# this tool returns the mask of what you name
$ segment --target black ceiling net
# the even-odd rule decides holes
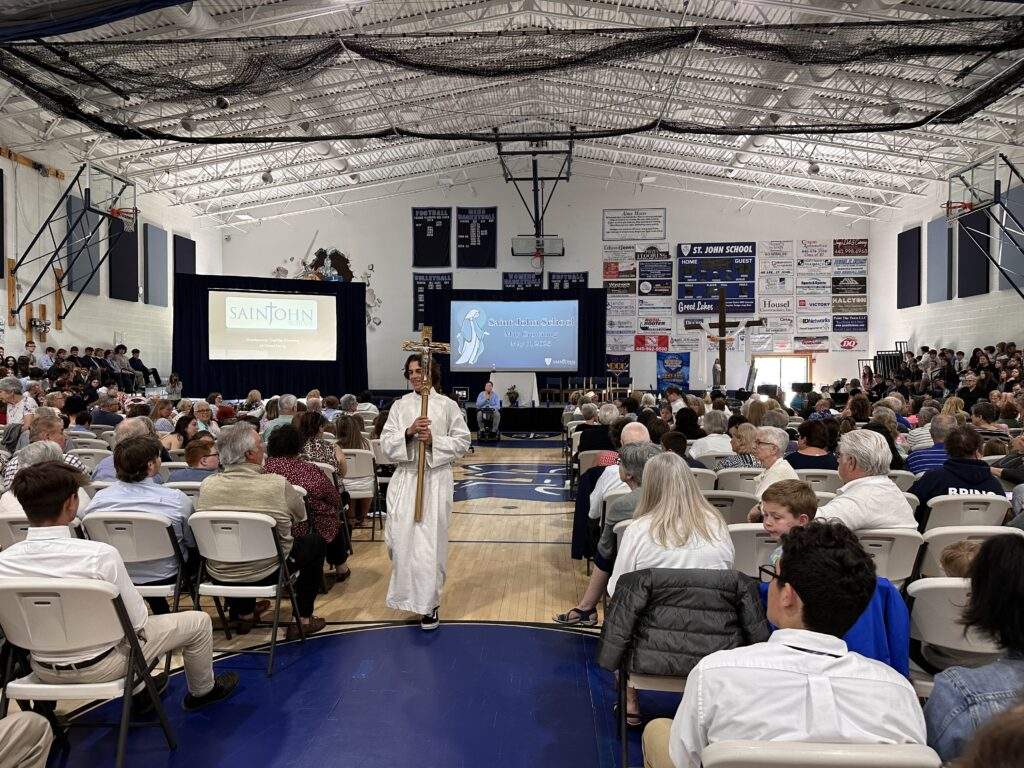
[[[400,136],[475,141],[600,138],[656,130],[672,133],[719,135],[786,134],[828,134],[896,131],[932,124],[957,124],[988,107],[1024,82],[1024,17],[922,21],[750,26],[742,25],[639,29],[611,29],[397,35],[346,35],[64,43],[39,41],[0,45],[0,73],[47,110],[123,139],[173,140],[195,143],[266,143],[379,138]],[[644,65],[663,66],[673,56],[680,67],[689,53],[696,49],[717,56],[803,67],[843,69],[851,79],[865,73],[879,74],[879,67],[906,65],[919,81],[921,64],[933,67],[944,76],[949,95],[932,97],[942,105],[925,114],[910,112],[911,117],[885,119],[878,110],[852,120],[809,114],[799,120],[767,121],[751,125],[752,113],[738,109],[732,122],[670,120],[655,110],[630,125],[576,131],[564,126],[518,133],[485,123],[477,130],[465,130],[469,121],[453,118],[436,130],[400,126],[355,130],[331,121],[317,125],[312,136],[307,122],[297,119],[290,125],[235,120],[212,135],[196,135],[182,128],[181,117],[216,110],[239,109],[260,100],[329,82],[333,69],[370,60],[378,71],[400,75],[413,71],[456,78],[457,82],[496,80],[512,85],[552,76],[575,77],[579,72]]]

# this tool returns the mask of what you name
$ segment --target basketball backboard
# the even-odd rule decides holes
[[[105,217],[110,217],[112,209],[134,209],[136,205],[136,195],[135,184],[126,178],[118,175],[92,163],[86,163],[83,183],[86,200],[86,208]]]
[[[948,179],[947,216],[951,221],[969,213],[990,206],[997,201],[1000,186],[997,182],[1000,177],[998,173],[999,157],[996,152],[969,165],[951,172]]]

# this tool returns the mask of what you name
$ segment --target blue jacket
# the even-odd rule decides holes
[[[849,650],[886,664],[905,677],[909,677],[909,656],[910,622],[907,607],[897,588],[885,578],[877,577],[877,587],[870,603],[854,625],[843,638]],[[760,583],[761,600],[767,605],[767,583]]]
[[[916,516],[922,531],[926,525],[929,512],[928,501],[938,496],[954,494],[981,494],[994,495],[1004,498],[1005,493],[999,480],[991,474],[989,465],[983,461],[973,459],[951,458],[944,463],[942,467],[926,471],[923,476],[917,479],[908,491],[919,499],[920,504],[916,512]]]

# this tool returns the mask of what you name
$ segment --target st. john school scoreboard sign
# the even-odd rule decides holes
[[[699,242],[695,243],[682,243],[678,245],[676,292],[676,312],[680,315],[711,315],[717,313],[719,287],[724,285],[726,296],[726,311],[730,314],[751,314],[755,313],[756,263],[756,242]]]

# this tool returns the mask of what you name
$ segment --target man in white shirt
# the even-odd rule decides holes
[[[842,525],[817,522],[794,529],[782,537],[783,554],[777,567],[762,566],[762,579],[768,579],[768,620],[778,628],[767,642],[711,654],[700,661],[688,677],[683,699],[673,720],[661,719],[650,722],[643,735],[645,765],[651,768],[700,768],[703,749],[717,742],[738,740],[878,744],[926,744],[925,721],[911,683],[885,664],[849,651],[842,639],[870,602],[876,586],[875,566],[853,533]]]
[[[24,509],[31,526],[26,539],[0,552],[0,579],[25,577],[94,579],[115,585],[138,636],[142,651],[147,663],[174,650],[181,650],[189,693],[182,702],[185,709],[193,710],[228,697],[238,683],[238,673],[230,672],[214,677],[212,666],[212,624],[208,614],[196,610],[158,616],[148,616],[143,599],[132,583],[117,550],[107,544],[75,537],[68,526],[76,518],[79,502],[78,489],[87,482],[82,474],[62,463],[47,462],[22,469],[15,478],[12,490]],[[108,648],[91,651],[86,655],[68,657],[34,654],[31,661],[33,670],[43,682],[64,684],[105,682],[123,677],[128,653],[127,644],[123,642]]]
[[[614,464],[605,468],[589,497],[590,506],[588,515],[590,519],[600,520],[603,502],[608,494],[621,491],[628,492],[629,488],[620,477],[618,465]],[[620,437],[620,446],[638,442],[650,442],[650,436],[646,427],[638,422],[631,422],[623,428]]]
[[[885,439],[879,434],[870,430],[857,429],[842,435],[837,454],[839,476],[846,483],[838,489],[837,496],[818,509],[816,519],[839,519],[852,531],[867,529],[903,528],[916,530],[918,526],[910,504],[899,488],[888,476],[891,454]]]
[[[0,379],[0,398],[7,406],[7,425],[22,423],[23,429],[30,426],[34,413],[37,409],[38,405],[32,398],[24,395],[24,387],[19,379],[13,376]]]
[[[728,416],[724,411],[710,410],[705,413],[702,422],[702,428],[708,433],[706,437],[700,438],[690,443],[688,453],[691,458],[699,460],[703,456],[710,453],[732,453],[731,437],[725,433],[728,425]]]

